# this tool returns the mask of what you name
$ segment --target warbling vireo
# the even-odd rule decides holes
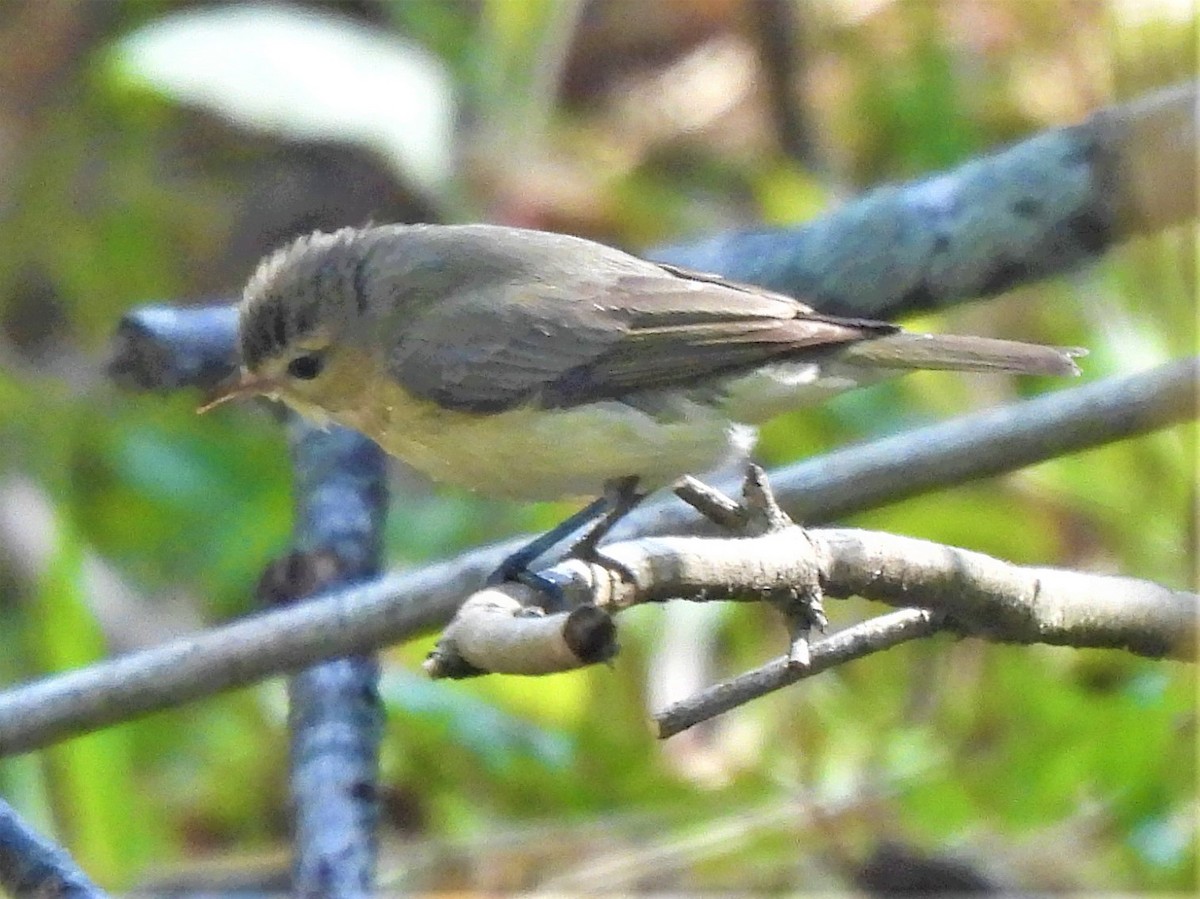
[[[493,495],[529,500],[600,494],[609,484],[653,490],[687,473],[703,473],[749,450],[757,423],[840,392],[918,369],[1076,375],[1075,350],[976,337],[909,334],[889,323],[824,315],[792,297],[641,259],[595,242],[563,235],[497,226],[388,225],[304,236],[265,259],[246,286],[240,310],[241,379],[214,400],[264,393],[319,421],[331,420],[363,432],[389,452],[435,479]]]

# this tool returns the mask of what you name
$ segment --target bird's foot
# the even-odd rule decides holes
[[[637,490],[638,477],[630,477],[613,481],[606,485],[605,494],[602,500],[604,506],[603,511],[588,530],[570,546],[565,556],[579,558],[585,561],[595,561],[599,542],[610,533],[612,529],[648,495]]]

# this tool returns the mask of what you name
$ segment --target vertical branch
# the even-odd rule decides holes
[[[377,691],[378,665],[373,655],[356,655],[316,665],[290,678],[291,782],[295,816],[295,890],[302,895],[366,895],[373,887],[376,848],[378,746],[383,726]],[[289,603],[315,592],[343,588],[376,578],[380,572],[382,532],[387,503],[383,452],[368,439],[345,429],[322,431],[293,416],[289,418],[289,439],[295,479],[295,515],[293,553],[267,570],[259,593],[275,604]],[[233,374],[238,364],[235,305],[187,309],[151,305],[130,311],[118,325],[108,366],[110,377],[128,390],[161,390],[192,386],[211,387]]]
[[[379,665],[374,655],[355,655],[323,662],[292,676],[288,682],[291,778],[295,825],[293,870],[295,894],[303,896],[364,896],[373,892],[378,814],[378,760],[383,721],[378,692]],[[307,575],[318,589],[336,589],[376,577],[380,571],[382,532],[387,502],[384,455],[374,443],[351,431],[337,427],[324,432],[291,415],[289,423],[289,440],[295,476],[294,555],[293,574]]]

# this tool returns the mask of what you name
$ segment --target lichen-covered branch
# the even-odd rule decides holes
[[[367,895],[373,890],[378,812],[378,755],[383,723],[378,697],[379,664],[372,655],[352,655],[328,660],[293,675],[288,682],[292,805],[295,825],[293,890],[299,895]],[[343,588],[379,576],[383,525],[387,507],[385,459],[381,449],[366,437],[343,428],[319,429],[291,414],[288,427],[295,483],[294,552],[271,568],[260,587],[260,596],[274,606],[298,602],[314,592]],[[150,305],[129,313],[118,326],[108,370],[116,382],[130,389],[159,390],[188,386],[211,387],[228,377],[236,366],[237,309],[226,305],[186,309]]]
[[[880,187],[804,225],[733,233],[652,251],[649,256],[800,296],[823,311],[884,318],[979,298],[1076,268],[1124,240],[1194,219],[1197,213],[1197,84],[1189,81],[1099,111],[1083,124],[1039,133],[1007,149],[908,184]],[[236,367],[236,313],[230,305],[178,310],[159,305],[132,310],[118,328],[110,372],[117,382],[133,390],[214,385]]]
[[[119,322],[110,347],[107,369],[110,378],[120,387],[134,391],[162,391],[187,387],[211,388],[230,376],[238,367],[237,328],[238,317],[236,305],[231,301],[225,304],[197,307],[178,307],[166,305],[147,305],[128,311]]]
[[[986,157],[969,160],[957,168],[908,183],[877,188],[804,225],[721,234],[710,239],[656,250],[649,255],[662,261],[713,272],[801,297],[823,311],[886,319],[987,296],[1079,267],[1129,238],[1196,218],[1197,210],[1197,84],[1190,81],[1099,111],[1083,124],[1046,131]]]
[[[293,893],[302,896],[367,896],[373,892],[377,843],[379,745],[383,731],[383,715],[378,692],[379,664],[373,655],[357,654],[322,662],[293,675],[288,681],[291,787],[294,822]],[[295,482],[294,560],[310,570],[328,560],[328,576],[317,576],[322,590],[337,589],[377,577],[381,567],[382,531],[387,508],[385,458],[380,448],[364,436],[342,428],[320,430],[293,415],[288,426]],[[284,583],[289,599],[301,598],[310,591]]]

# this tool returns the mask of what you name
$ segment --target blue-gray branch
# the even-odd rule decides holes
[[[291,781],[294,814],[293,893],[302,896],[367,896],[373,892],[377,844],[379,744],[383,733],[383,715],[378,692],[379,665],[373,655],[353,655],[324,662],[294,674],[288,681]],[[344,428],[319,429],[292,414],[289,418],[289,436],[295,483],[294,552],[304,560],[331,559],[334,576],[322,579],[322,589],[345,588],[377,577],[381,567],[383,525],[388,507],[384,452],[366,437]]]
[[[813,221],[796,227],[750,230],[653,250],[650,258],[760,285],[801,298],[820,310],[837,314],[886,319],[984,297],[1079,267],[1125,239],[1196,218],[1197,87],[1189,82],[1098,112],[1084,124],[1042,132],[1011,147],[942,173],[904,184],[880,187]]]
[[[64,850],[34,832],[7,803],[0,799],[0,887],[7,894],[17,897],[30,896],[52,896],[64,899],[98,899],[107,895],[93,884]]]

